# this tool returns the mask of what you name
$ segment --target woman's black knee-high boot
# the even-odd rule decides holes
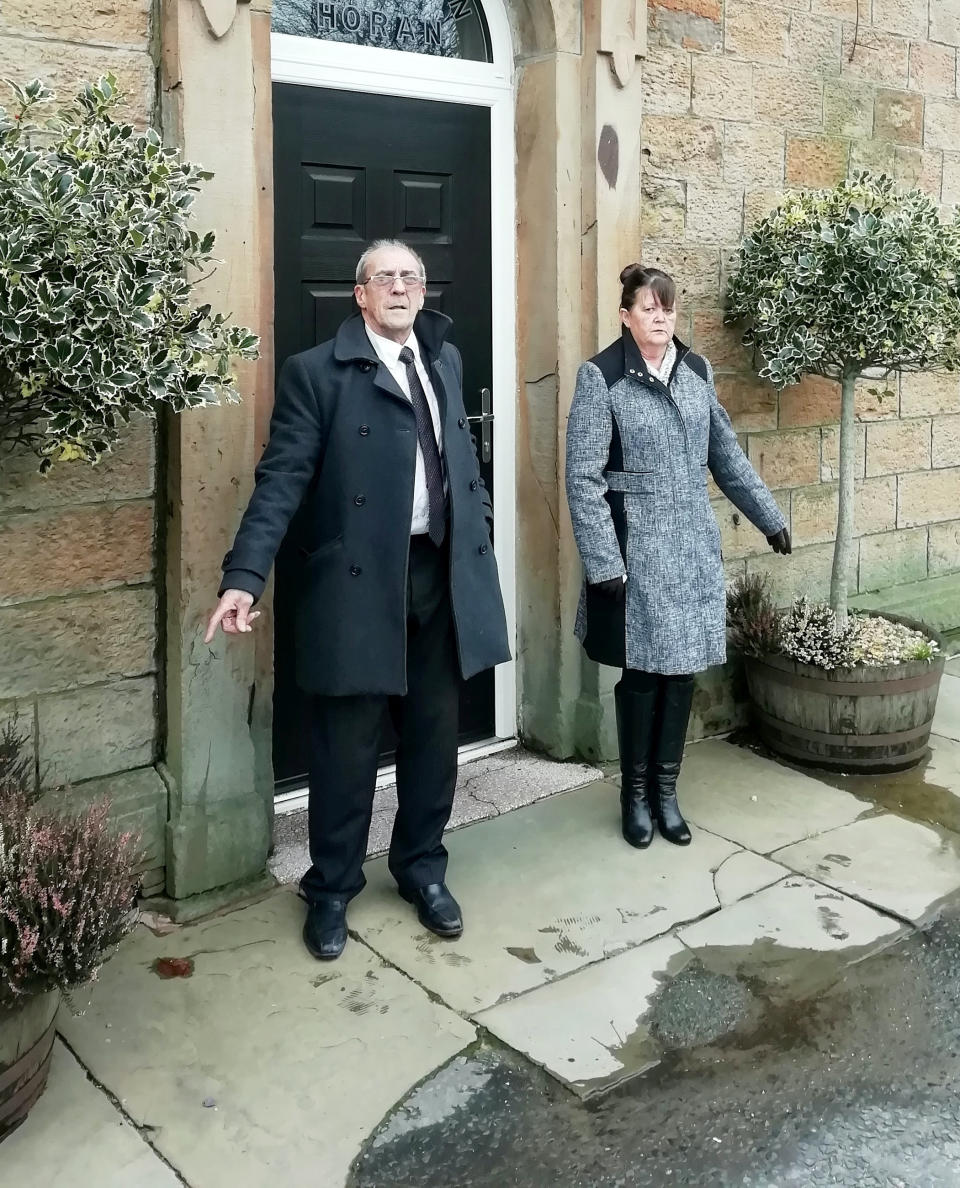
[[[677,799],[677,780],[681,767],[694,687],[693,676],[661,677],[657,711],[657,721],[653,750],[651,792],[660,833],[667,840],[678,845],[688,845],[691,840],[690,831],[680,811]]]
[[[641,691],[626,689],[622,680],[614,689],[620,757],[622,833],[627,842],[637,848],[645,848],[650,845],[653,835],[653,826],[648,798],[648,783],[657,697],[656,687]]]

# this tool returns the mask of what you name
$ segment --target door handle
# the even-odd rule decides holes
[[[489,387],[484,387],[480,390],[481,404],[481,415],[467,417],[469,422],[480,426],[480,445],[481,459],[482,463],[489,463],[492,459],[494,413],[492,411],[492,394]]]

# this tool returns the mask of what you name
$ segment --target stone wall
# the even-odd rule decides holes
[[[804,590],[817,598],[828,593],[836,515],[839,386],[813,377],[779,395],[750,373],[748,355],[721,319],[722,291],[740,236],[791,187],[828,186],[857,168],[884,170],[929,192],[944,204],[960,202],[960,104],[957,68],[960,22],[959,0],[858,0],[840,0],[651,0],[644,76],[643,161],[643,260],[671,271],[679,280],[681,311],[678,333],[713,362],[718,390],[749,455],[774,492],[791,526],[796,551],[790,559],[773,556],[758,533],[715,491],[728,572],[767,571],[783,601]],[[882,400],[870,393],[877,381],[860,383],[857,532],[852,589],[865,592],[941,577],[960,569],[960,378],[931,375],[898,377]]]
[[[109,794],[118,822],[142,835],[146,892],[162,886],[166,789],[153,767],[158,739],[158,656],[155,505],[156,475],[154,426],[143,421],[127,433],[120,447],[97,467],[63,462],[41,479],[35,457],[0,458],[0,719],[14,712],[33,743],[37,784],[45,794],[75,805]],[[126,115],[141,126],[154,122],[156,65],[151,50],[154,20],[152,0],[5,0],[0,11],[0,77],[23,82],[40,76],[64,99],[83,82],[113,71],[127,94]]]

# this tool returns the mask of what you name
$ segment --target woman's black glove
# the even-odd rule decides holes
[[[625,583],[621,576],[601,582],[591,584],[591,589],[604,596],[608,597],[617,602],[622,602],[625,598]]]
[[[777,533],[767,537],[766,539],[774,551],[779,554],[791,554],[792,550],[792,545],[790,535],[788,530],[784,528]]]

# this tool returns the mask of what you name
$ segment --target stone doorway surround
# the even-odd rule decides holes
[[[265,445],[273,396],[272,319],[273,315],[270,0],[161,0],[161,117],[165,139],[215,173],[196,203],[197,224],[217,228],[220,267],[208,283],[211,301],[263,336],[262,359],[240,371],[244,403],[174,420],[169,427],[166,535],[166,749],[161,769],[171,794],[167,841],[167,894],[176,901],[255,880],[264,870],[272,830],[271,711],[272,683],[271,597],[268,587],[258,631],[246,647],[202,646],[202,627],[219,579],[219,565],[250,493],[255,463]],[[645,51],[646,8],[639,0],[504,0],[512,30],[515,60],[517,229],[517,635],[519,728],[522,739],[556,757],[611,753],[611,680],[583,658],[572,633],[581,569],[563,496],[563,438],[578,364],[616,333],[617,276],[625,261],[639,258],[641,59]]]

